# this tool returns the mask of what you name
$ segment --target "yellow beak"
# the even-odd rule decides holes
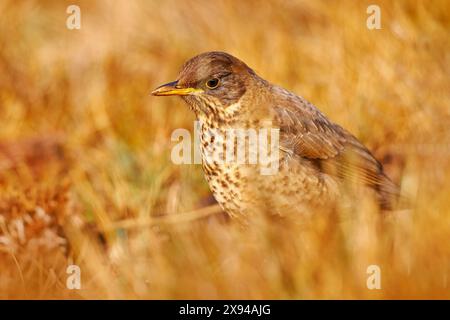
[[[191,88],[182,88],[178,86],[178,81],[174,81],[160,86],[150,93],[155,96],[168,96],[175,95],[182,96],[200,92],[202,91],[201,89]]]

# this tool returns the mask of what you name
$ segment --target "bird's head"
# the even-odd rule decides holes
[[[234,57],[224,52],[206,52],[194,57],[186,62],[183,66],[178,76],[178,80],[160,86],[153,91],[151,95],[160,96],[171,96],[175,95],[180,96],[185,100],[198,116],[203,116],[219,118],[228,117],[238,111],[241,97],[245,94],[249,84],[256,75],[245,63]]]

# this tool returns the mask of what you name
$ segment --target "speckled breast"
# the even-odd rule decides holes
[[[242,210],[244,206],[242,193],[245,189],[246,176],[247,166],[238,164],[234,161],[227,161],[226,156],[227,145],[226,147],[227,129],[213,128],[201,123],[200,138],[200,146],[202,157],[202,167],[211,190],[215,198],[225,211],[234,216],[242,214]]]

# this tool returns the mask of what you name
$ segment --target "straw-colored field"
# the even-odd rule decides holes
[[[81,30],[66,29],[67,7],[72,1],[4,1],[0,5],[0,298],[168,298],[335,299],[450,298],[450,1],[187,1],[75,1],[81,7]],[[412,199],[411,211],[383,217],[368,206],[355,207],[349,220],[319,214],[305,225],[291,222],[302,217],[290,217],[282,221],[256,217],[246,227],[211,208],[199,209],[212,203],[200,165],[174,165],[170,159],[172,131],[178,128],[193,129],[194,116],[179,98],[155,98],[148,95],[155,86],[175,79],[182,62],[206,50],[226,51],[242,59],[263,77],[305,97],[335,121],[360,138],[385,166],[388,173]],[[367,5],[380,5],[382,30],[367,30]],[[73,263],[81,267],[81,290],[68,290],[66,268]],[[369,265],[381,267],[381,289],[369,290],[366,285]]]

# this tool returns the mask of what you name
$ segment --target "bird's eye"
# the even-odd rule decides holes
[[[219,83],[219,79],[217,78],[211,78],[213,79],[209,79],[206,83],[206,86],[210,89],[214,89],[218,87]]]

